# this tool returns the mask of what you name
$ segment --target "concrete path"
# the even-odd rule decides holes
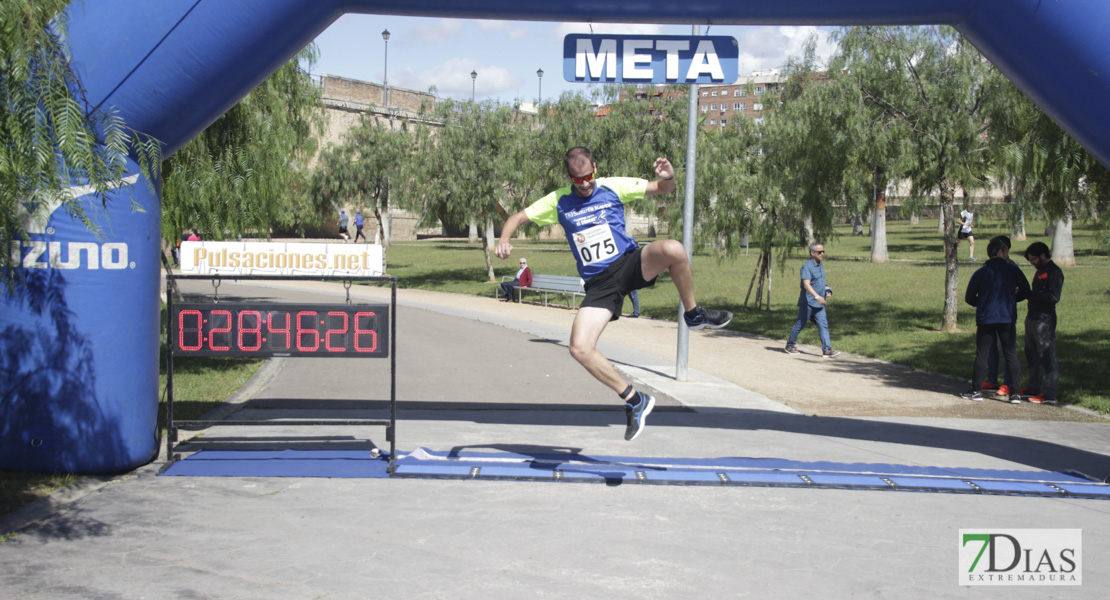
[[[378,479],[157,477],[158,463],[120,477],[89,481],[1,521],[20,532],[0,546],[0,589],[4,598],[457,598],[896,597],[1102,598],[1110,573],[1110,505],[1108,501],[873,491]],[[674,382],[674,323],[621,319],[607,330],[602,349],[628,376],[656,392],[661,404],[640,439],[626,443],[618,398],[586,375],[565,350],[572,310],[500,304],[488,299],[402,290],[398,322],[399,449],[559,452],[648,457],[749,457],[992,469],[1077,470],[1102,478],[1110,475],[1110,430],[1104,422],[1087,414],[1052,407],[964,402],[953,395],[965,384],[861,358],[789,357],[775,340],[718,332],[692,332],[690,382]],[[266,366],[225,413],[228,419],[281,417],[309,410],[340,416],[373,414],[387,397],[388,361],[284,358]],[[1082,529],[1081,587],[1009,586],[993,589],[959,586],[960,529]],[[383,446],[382,430],[333,431],[290,427],[254,428],[229,426],[210,429],[184,447],[309,445],[335,448]],[[342,297],[337,285],[300,284],[277,287],[223,285],[220,294],[300,300]],[[362,290],[356,296],[382,298],[382,291]]]

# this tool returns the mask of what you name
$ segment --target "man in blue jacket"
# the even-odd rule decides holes
[[[960,396],[973,401],[982,401],[983,395],[981,388],[987,364],[987,358],[992,345],[1000,343],[1007,370],[1008,380],[1016,382],[1021,381],[1016,345],[1017,302],[1025,300],[1030,295],[1030,286],[1027,279],[1020,269],[1009,260],[1009,248],[1000,235],[989,241],[987,252],[989,260],[971,276],[965,295],[965,301],[976,308],[976,354],[973,369],[972,388]],[[1016,405],[1021,402],[1021,396],[1013,389],[1008,400]]]

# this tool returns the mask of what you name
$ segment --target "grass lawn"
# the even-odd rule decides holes
[[[828,284],[835,288],[828,315],[834,348],[964,379],[969,378],[974,354],[974,309],[961,301],[970,274],[982,263],[968,263],[966,241],[959,249],[959,334],[940,333],[944,294],[943,241],[932,221],[913,226],[908,221],[888,222],[889,264],[871,264],[869,236],[852,236],[850,225],[838,226],[836,238],[825,242]],[[1110,413],[1110,379],[1104,367],[1110,352],[1110,316],[1105,307],[1110,298],[1110,255],[1098,249],[1093,229],[1075,227],[1076,267],[1064,269],[1065,283],[1058,311],[1058,357],[1061,367],[1060,401]],[[730,310],[736,315],[729,328],[785,340],[794,321],[799,288],[798,271],[809,255],[799,247],[773,270],[770,310],[756,311],[743,304],[756,266],[757,253],[724,259],[715,258],[710,247],[696,248],[694,259],[695,290],[700,304]],[[492,296],[496,284],[488,283],[481,245],[454,239],[396,243],[388,251],[388,271],[399,278],[399,286],[455,293]],[[513,257],[526,256],[534,273],[576,275],[574,262],[564,240],[517,240]],[[678,294],[664,274],[654,288],[640,292],[641,311],[651,318],[675,320]],[[1052,245],[1041,222],[1029,222],[1027,240],[1014,243],[1013,257],[1029,278],[1035,270],[1024,261],[1023,251],[1036,240]],[[976,256],[985,261],[987,241],[994,235],[1009,234],[1008,225],[987,219],[976,222]],[[494,259],[496,278],[515,274],[517,262]],[[804,329],[798,343],[820,345],[815,326]],[[1024,306],[1019,304],[1019,358],[1023,359]]]

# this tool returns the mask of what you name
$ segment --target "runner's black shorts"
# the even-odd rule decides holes
[[[962,229],[958,231],[958,239],[962,240],[967,238],[973,235],[974,234],[970,231],[966,231],[965,233]]]
[[[609,310],[612,314],[611,320],[615,321],[619,318],[626,295],[632,291],[652,287],[657,279],[657,277],[647,282],[643,277],[641,262],[642,246],[628,251],[602,272],[590,279],[585,285],[586,295],[580,307],[597,307]]]

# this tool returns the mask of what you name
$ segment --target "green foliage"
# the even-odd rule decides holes
[[[162,230],[165,238],[176,239],[183,230],[196,228],[204,233],[206,238],[221,239],[244,234],[267,238],[274,226],[290,229],[319,221],[322,213],[307,200],[308,173],[307,160],[315,153],[317,132],[322,128],[323,113],[318,92],[299,65],[309,69],[315,58],[315,47],[310,45],[271,76],[216,121],[167,160],[164,165]]]
[[[112,110],[87,110],[82,87],[69,65],[64,48],[65,14],[60,12],[69,0],[6,0],[0,4],[0,140],[5,140],[0,146],[0,241],[26,239],[25,217],[59,202],[68,215],[98,234],[99,230],[84,207],[62,189],[74,184],[90,186],[102,206],[107,207],[107,194],[120,188],[131,188],[122,181],[127,174],[125,158],[133,154],[148,181],[155,179],[161,158],[159,142],[132,130]],[[0,267],[10,266],[11,253],[0,251]],[[14,270],[2,269],[5,285],[12,285]]]

